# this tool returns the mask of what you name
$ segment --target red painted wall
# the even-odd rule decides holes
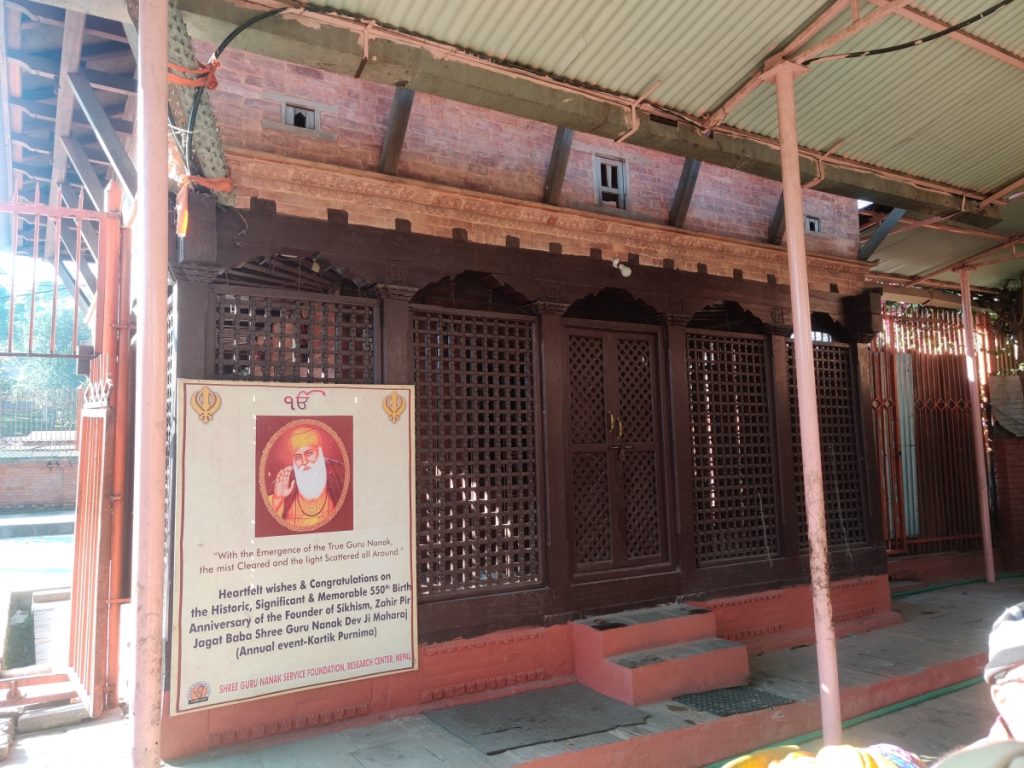
[[[419,670],[340,684],[165,718],[162,726],[161,755],[167,759],[200,752],[216,747],[331,723],[362,725],[437,708],[486,700],[575,680],[575,651],[570,623],[546,628],[526,627],[420,647]],[[714,612],[718,636],[742,641],[754,653],[813,642],[813,619],[808,585],[797,586],[703,603]],[[876,576],[833,583],[832,596],[837,633],[841,635],[876,628],[901,620],[891,609],[886,576]],[[778,629],[762,631],[767,624]]]

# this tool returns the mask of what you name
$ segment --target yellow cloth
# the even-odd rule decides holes
[[[722,768],[894,768],[893,763],[872,751],[847,745],[824,746],[816,755],[791,745],[760,750],[731,760]]]

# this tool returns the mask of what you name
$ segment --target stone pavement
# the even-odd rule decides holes
[[[815,649],[811,646],[752,657],[752,686],[798,700],[794,705],[722,718],[669,701],[640,707],[651,715],[645,724],[574,739],[522,748],[488,757],[420,715],[356,727],[327,726],[169,762],[177,768],[303,767],[386,768],[501,768],[529,764],[543,767],[584,765],[588,768],[632,765],[685,767],[706,765],[751,748],[803,735],[813,739],[818,721]],[[923,695],[977,675],[983,662],[990,624],[1005,606],[1024,600],[1024,578],[1011,578],[992,585],[972,583],[895,598],[892,606],[905,617],[901,624],[838,640],[845,718],[916,697],[926,700],[845,730],[846,742],[861,744],[888,741],[925,754],[938,755],[983,736],[995,715],[984,683],[931,699]],[[130,725],[117,717],[59,732],[21,737],[6,765],[128,767]]]

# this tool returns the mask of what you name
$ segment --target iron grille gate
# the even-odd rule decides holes
[[[879,472],[886,548],[889,553],[915,555],[949,551],[978,550],[981,544],[972,443],[972,428],[960,311],[888,304],[883,309],[883,333],[872,341],[870,352],[873,388],[872,411]],[[1001,363],[1006,364],[1005,348],[986,313],[975,314],[979,378],[983,391],[989,374]]]
[[[85,391],[79,434],[80,451],[76,509],[75,548],[75,564],[73,572],[69,661],[90,717],[97,717],[106,707],[109,612],[117,609],[106,599],[110,590],[110,578],[113,468],[110,459],[113,453],[113,422],[109,400],[111,389],[109,377],[94,377]],[[116,654],[119,649],[113,648],[108,652]]]
[[[662,562],[667,558],[666,531],[657,394],[657,334],[574,329],[568,334],[569,400],[569,454],[567,471],[570,483],[575,572],[577,576]]]
[[[541,538],[537,483],[536,394],[537,322],[532,317],[456,311],[422,307],[412,310],[413,367],[416,390],[416,477],[419,592],[421,597],[462,596],[468,592],[491,591],[537,584],[542,579]]]

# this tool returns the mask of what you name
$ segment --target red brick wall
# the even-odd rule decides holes
[[[220,85],[211,95],[226,147],[363,170],[376,169],[394,88],[230,49],[221,58]],[[463,190],[485,192],[520,200],[540,201],[555,131],[554,126],[417,92],[398,169],[399,176]],[[628,217],[655,223],[666,223],[684,158],[577,132],[575,136],[560,200],[565,207],[594,207],[595,201],[593,166],[595,153],[624,160],[628,167]],[[685,223],[687,230],[764,243],[782,188],[776,182],[729,169],[704,164]],[[858,223],[855,201],[805,189],[805,213],[821,219],[823,232],[806,236],[810,253],[855,259],[858,243]],[[317,108],[321,117],[317,132],[291,128],[281,123],[285,102]],[[210,55],[209,46],[196,45],[200,59]]]
[[[73,509],[75,505],[77,474],[77,457],[55,457],[51,458],[6,459],[0,460],[0,512],[10,512],[20,509]]]
[[[998,546],[1002,567],[1007,570],[1015,572],[1024,571],[1024,438],[994,438],[993,444],[998,500],[997,519],[999,536]]]

